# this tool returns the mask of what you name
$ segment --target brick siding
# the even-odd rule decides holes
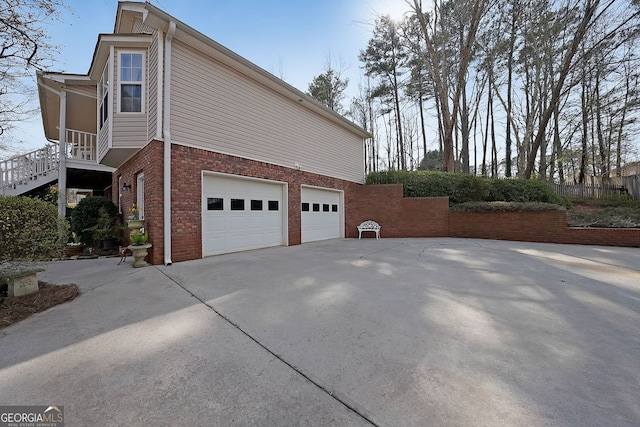
[[[391,238],[410,237],[456,237],[558,243],[640,247],[640,229],[575,229],[566,227],[566,211],[484,212],[449,212],[447,198],[404,198],[400,184],[367,186],[294,169],[179,145],[172,145],[171,193],[172,201],[172,249],[171,260],[175,262],[202,258],[202,220],[201,215],[202,171],[211,171],[288,183],[288,245],[301,244],[301,185],[307,185],[342,190],[345,197],[345,238],[358,238],[357,225],[370,218],[382,226],[381,237]],[[128,215],[128,210],[136,201],[136,175],[145,172],[145,221],[153,246],[149,251],[148,261],[155,265],[164,263],[163,182],[163,142],[153,140],[112,174],[113,189],[118,189],[118,177],[122,176],[122,183],[132,184],[132,191],[122,192],[123,221]],[[112,195],[114,203],[118,203],[119,190]],[[374,237],[373,233],[366,233],[363,238]]]

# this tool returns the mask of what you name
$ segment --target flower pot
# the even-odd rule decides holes
[[[149,248],[153,245],[148,243],[147,244],[137,245],[132,245],[128,246],[128,249],[131,250],[134,258],[134,260],[131,265],[134,267],[144,267],[150,265],[145,261],[145,257],[147,256]]]
[[[65,248],[65,252],[67,257],[75,256],[80,255],[84,252],[85,245],[81,244],[82,245],[67,245]]]
[[[111,237],[107,238],[101,238],[100,240],[102,249],[105,250],[110,250],[115,249],[115,243],[116,239],[114,237]]]
[[[144,220],[136,219],[131,219],[127,221],[128,228],[131,229],[139,229],[143,227],[144,225]]]

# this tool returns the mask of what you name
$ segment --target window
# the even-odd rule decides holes
[[[254,211],[259,211],[263,210],[263,201],[261,200],[251,200],[251,210]]]
[[[231,207],[230,205],[231,210],[243,210],[245,209],[244,204],[245,206],[244,199],[231,199]]]
[[[310,210],[309,207],[310,206],[309,203],[302,203],[302,211],[304,212],[308,212]]]
[[[98,86],[99,118],[99,128],[101,129],[106,122],[108,118],[108,112],[109,84],[109,64],[108,62],[104,69]]]
[[[338,212],[338,205],[334,204],[332,206],[332,212]]]
[[[319,212],[320,210],[320,204],[316,203],[314,203],[313,206],[313,211],[315,212]]]
[[[143,53],[120,53],[120,65],[119,69],[120,73],[119,79],[120,91],[120,112],[143,112]]]
[[[328,204],[323,204],[323,212],[329,212],[330,210],[330,205]]]
[[[270,200],[268,203],[268,210],[271,211],[278,211],[279,209],[279,201],[275,200]]]
[[[136,178],[136,184],[137,202],[136,204],[138,208],[139,212],[139,219],[144,219],[145,206],[144,205],[144,173],[139,173]]]
[[[223,206],[224,206],[222,198],[207,198],[207,210],[223,210]]]

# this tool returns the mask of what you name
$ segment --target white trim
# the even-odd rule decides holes
[[[67,181],[67,177],[66,154],[67,150],[66,135],[66,91],[62,90],[60,94],[59,132],[59,150],[58,181],[58,214],[62,217],[66,217],[66,203]]]
[[[144,114],[146,111],[146,85],[148,77],[146,71],[147,70],[146,63],[146,51],[126,49],[120,50],[119,48],[118,53],[117,82],[116,86],[118,90],[117,97],[117,113],[125,115],[136,114]],[[122,85],[126,85],[124,84],[135,85],[140,84],[141,88],[141,111],[132,111],[126,112],[122,111],[121,103],[122,91]],[[141,81],[129,80],[123,81],[121,76],[122,62],[122,54],[141,55],[142,59],[141,66]]]
[[[163,146],[164,151],[163,158],[163,177],[164,185],[163,192],[164,198],[163,202],[164,230],[164,261],[165,265],[171,265],[171,250],[172,246],[171,235],[171,226],[172,222],[171,213],[171,136],[170,120],[171,108],[170,102],[171,86],[171,69],[172,63],[171,59],[172,51],[172,40],[174,36],[176,28],[175,22],[171,20],[166,37],[166,42],[164,46],[164,61],[159,58],[159,63],[164,62],[165,70],[163,77],[165,92],[163,100],[164,109],[163,124],[164,143]]]
[[[139,209],[139,219],[143,220],[145,216],[145,206],[144,193],[145,195],[144,186],[144,172],[140,172],[140,173],[136,175],[136,204]]]

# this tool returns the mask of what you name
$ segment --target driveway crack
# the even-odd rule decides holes
[[[184,291],[204,305],[229,324],[268,353],[319,389],[327,395],[341,404],[349,410],[363,419],[367,422],[374,426],[378,426],[363,410],[356,408],[354,404],[349,402],[344,398],[337,396],[335,392],[322,385],[319,381],[315,380],[305,373],[300,369],[269,348],[242,328],[241,326],[219,311],[213,306],[202,299],[166,273],[166,272],[156,268],[172,282],[184,290]]]

